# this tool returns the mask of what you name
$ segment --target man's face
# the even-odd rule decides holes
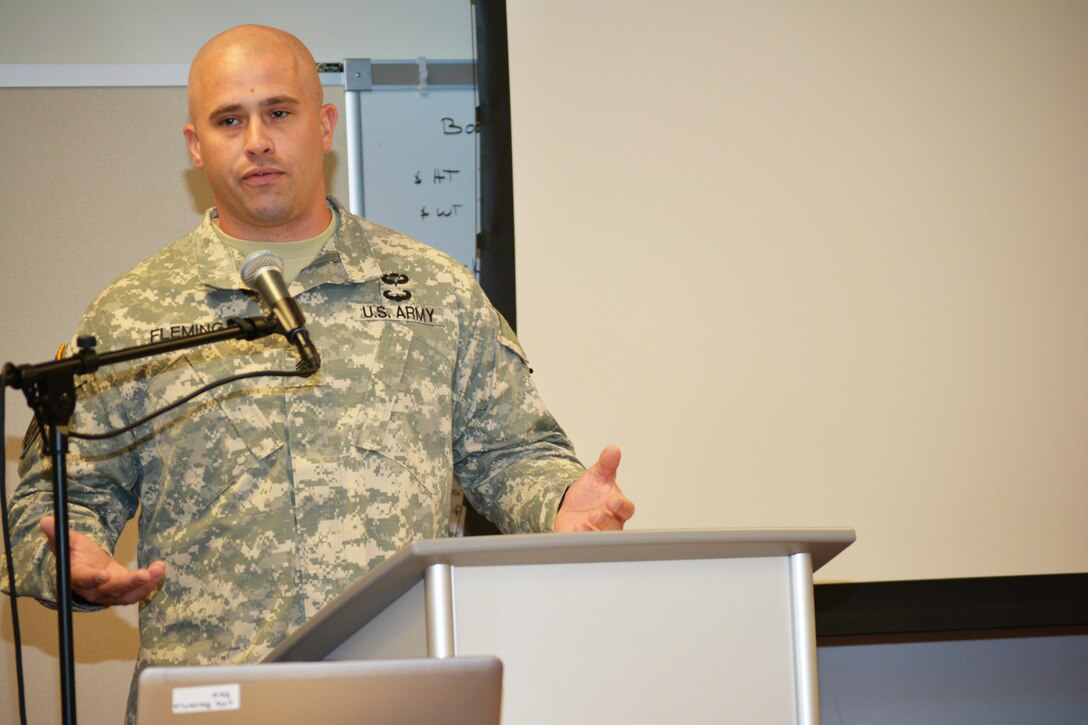
[[[321,232],[328,221],[323,173],[323,155],[330,150],[337,116],[334,106],[321,104],[320,91],[313,68],[306,68],[297,57],[275,46],[254,50],[235,44],[205,59],[190,79],[190,110],[193,122],[185,127],[185,135],[195,167],[205,171],[218,207],[220,228],[232,236],[261,241],[279,241],[308,238]]]

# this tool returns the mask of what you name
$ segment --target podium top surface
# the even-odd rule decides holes
[[[593,532],[573,534],[554,534],[506,535],[424,540],[408,545],[393,558],[405,557],[414,560],[421,570],[433,564],[449,564],[453,566],[487,566],[571,563],[589,563],[781,556],[803,553],[812,554],[814,572],[820,568],[855,540],[853,529],[715,529],[711,530],[673,530]]]
[[[438,563],[455,567],[504,566],[773,557],[809,553],[814,572],[856,540],[852,528],[822,528],[818,529],[735,529],[632,531],[491,536],[425,540],[406,546],[343,592],[266,657],[265,661],[298,661],[322,659],[332,648],[324,645],[368,622],[422,579],[427,568]]]

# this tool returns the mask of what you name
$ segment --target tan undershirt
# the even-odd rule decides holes
[[[289,285],[308,264],[312,262],[326,242],[333,234],[336,224],[336,215],[333,213],[328,226],[321,234],[310,239],[287,242],[260,242],[237,239],[223,232],[216,223],[213,226],[217,234],[226,245],[236,250],[246,257],[257,251],[270,251],[284,262],[284,282]]]

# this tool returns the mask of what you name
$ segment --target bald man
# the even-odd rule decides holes
[[[409,542],[446,535],[451,484],[456,476],[472,504],[507,532],[620,529],[635,509],[615,483],[620,450],[610,446],[587,471],[534,389],[524,350],[465,268],[438,251],[352,215],[326,193],[322,163],[331,146],[338,111],[324,101],[313,58],[297,37],[269,27],[241,26],[215,37],[198,52],[191,67],[186,141],[194,166],[206,173],[216,203],[198,228],[121,277],[93,302],[75,334],[97,336],[100,350],[113,350],[220,326],[230,317],[264,315],[259,300],[243,286],[238,271],[249,252],[268,248],[285,260],[288,291],[298,301],[325,364],[310,378],[258,378],[228,384],[119,437],[102,441],[74,440],[69,461],[72,587],[80,610],[140,602],[141,645],[136,666],[256,662],[365,572]],[[248,371],[293,369],[295,352],[279,338],[214,344],[106,369],[80,380],[73,431],[101,434],[120,428],[213,381]],[[31,436],[24,452],[11,514],[19,594],[55,601],[51,477],[39,440]],[[131,571],[112,558],[113,544],[139,505],[139,568]]]

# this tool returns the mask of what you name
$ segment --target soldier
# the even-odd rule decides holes
[[[117,349],[220,325],[229,317],[261,315],[260,303],[239,280],[240,263],[253,249],[270,248],[285,260],[289,290],[301,307],[325,364],[310,378],[258,378],[231,383],[115,439],[74,441],[69,462],[72,587],[79,610],[140,602],[141,645],[136,667],[256,661],[374,565],[415,539],[443,536],[455,476],[474,505],[507,532],[621,529],[635,509],[615,483],[620,450],[609,446],[588,471],[579,464],[567,438],[539,400],[521,347],[467,270],[438,251],[347,213],[324,189],[323,158],[331,148],[338,111],[324,101],[313,58],[297,38],[272,28],[242,25],[213,38],[196,54],[189,76],[190,123],[183,129],[193,164],[207,174],[216,204],[198,228],[120,278],[91,305],[76,334],[95,334],[104,350]],[[294,351],[279,338],[214,344],[102,370],[80,380],[73,432],[102,433],[122,427],[208,383],[239,372],[292,368]],[[11,514],[19,594],[55,600],[49,466],[36,443],[24,452]],[[111,557],[115,540],[140,505],[138,568],[132,572]]]

